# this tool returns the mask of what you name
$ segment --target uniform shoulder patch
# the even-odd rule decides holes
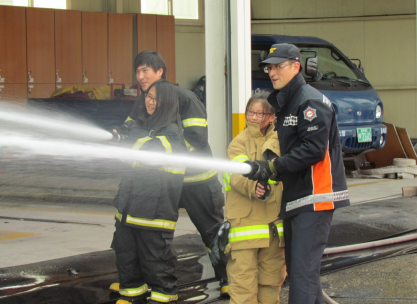
[[[311,122],[313,119],[317,118],[316,109],[314,109],[309,106],[308,108],[307,106],[307,109],[303,111],[304,115],[304,119],[305,119]]]
[[[329,107],[331,107],[331,102],[324,94],[323,97],[323,103],[327,105]]]

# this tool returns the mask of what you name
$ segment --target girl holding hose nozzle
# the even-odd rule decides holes
[[[149,287],[151,290],[150,303],[177,303],[177,279],[175,272],[177,261],[177,256],[175,251],[172,247],[174,233],[178,216],[178,207],[184,176],[185,168],[169,164],[161,166],[152,165],[150,159],[148,164],[140,163],[134,163],[123,177],[113,204],[117,208],[116,215],[116,228],[111,246],[115,251],[120,285],[117,287],[122,298],[118,300],[116,304],[146,303]],[[173,84],[165,80],[155,81],[140,100],[138,120],[130,124],[125,142],[129,142],[133,145],[132,149],[171,153],[187,153],[183,135],[182,125],[178,110],[179,103],[177,94]]]
[[[272,304],[279,303],[279,294],[286,275],[282,221],[278,221],[281,199],[282,187],[280,182],[271,182],[265,186],[260,182],[251,180],[240,174],[225,174],[224,182],[227,196],[225,210],[227,220],[230,224],[227,247],[225,253],[230,254],[227,266],[227,272],[229,279],[229,294],[231,298],[230,303],[259,304],[257,303]],[[262,160],[280,155],[279,143],[273,124],[275,117],[273,107],[267,102],[268,92],[260,92],[254,94],[249,100],[246,107],[246,116],[247,128],[234,138],[228,148],[228,159],[240,162]]]

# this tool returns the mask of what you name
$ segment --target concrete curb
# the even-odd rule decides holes
[[[6,198],[27,199],[56,202],[79,203],[88,203],[110,205],[117,193],[118,188],[77,188],[55,187],[40,187],[20,185],[4,184],[0,184],[0,197]]]

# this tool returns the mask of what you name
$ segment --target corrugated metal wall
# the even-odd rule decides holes
[[[316,36],[327,40],[333,43],[349,57],[361,59],[367,77],[372,83],[381,97],[385,107],[384,120],[406,128],[411,137],[417,138],[416,51],[416,0],[400,0],[396,1],[384,0],[317,0],[313,1],[293,0],[252,0],[252,33]]]

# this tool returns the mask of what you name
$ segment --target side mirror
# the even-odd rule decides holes
[[[310,57],[306,59],[305,69],[306,68],[305,74],[310,77],[314,78],[317,76],[318,70],[318,58],[316,57]]]
[[[321,74],[318,70],[318,57],[316,56],[312,57],[310,57],[306,59],[305,69],[305,74],[310,77],[313,78],[313,81],[317,81],[320,80],[322,75]]]

